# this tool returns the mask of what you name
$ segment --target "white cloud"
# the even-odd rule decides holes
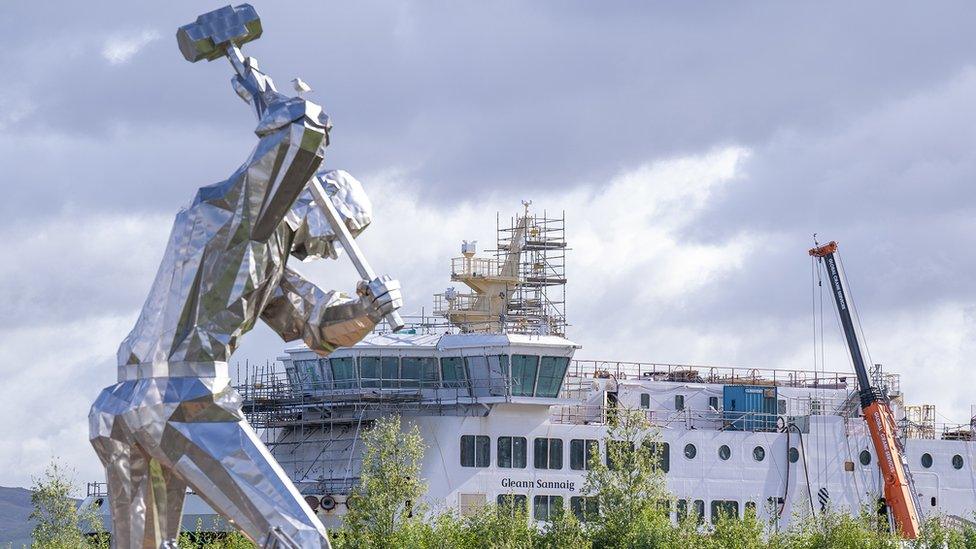
[[[113,36],[107,39],[104,44],[101,52],[102,56],[111,64],[116,65],[125,63],[129,60],[148,44],[160,38],[160,34],[156,30],[147,29],[134,34],[122,34]]]

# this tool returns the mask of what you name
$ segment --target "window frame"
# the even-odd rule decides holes
[[[535,389],[539,371],[540,355],[512,354],[510,359],[511,377],[510,375],[511,395],[514,396],[531,397],[535,395]],[[526,382],[531,379],[531,387],[526,387]],[[529,371],[526,367],[531,365],[531,375],[528,375]],[[516,377],[519,381],[516,385]],[[528,358],[529,362],[525,362]]]
[[[460,449],[459,462],[462,467],[471,468],[485,468],[490,467],[491,461],[491,450],[490,437],[486,435],[481,435],[468,434],[460,436]],[[465,464],[465,458],[467,452],[470,456],[469,464]],[[470,448],[466,448],[469,440],[470,442]]]
[[[592,469],[590,459],[593,453],[591,449],[596,448],[595,454],[599,457],[599,440],[595,439],[571,439],[570,444],[570,469],[583,471]],[[578,463],[580,451],[582,454],[582,462]]]
[[[533,395],[542,398],[557,398],[561,389],[570,360],[569,357],[545,356],[541,356],[538,363],[535,385]],[[543,382],[548,385],[543,387]]]
[[[330,357],[329,360],[330,369],[333,380],[333,387],[336,389],[351,389],[358,386],[358,380],[357,361],[355,356],[350,356],[346,357]],[[337,374],[342,371],[342,378]],[[341,369],[336,369],[338,364]]]
[[[527,467],[527,456],[528,452],[527,445],[527,438],[518,436],[499,436],[496,440],[496,463],[499,468],[512,469],[523,469]],[[503,445],[507,446],[508,459],[507,460],[507,465],[503,464]],[[516,451],[519,441],[521,441],[521,453]]]
[[[554,516],[556,507],[562,509],[563,505],[563,496],[559,495],[553,495],[543,494],[541,495],[535,495],[533,499],[533,519],[537,521],[550,522]],[[540,518],[539,514],[540,504],[545,510],[544,517]]]
[[[508,494],[498,494],[496,497],[496,506],[499,516],[516,518],[520,510],[524,514],[528,515],[528,500],[526,494],[506,493]]]
[[[441,375],[441,387],[446,388],[463,388],[467,382],[467,374],[463,356],[444,356],[439,358],[439,363]]]
[[[560,438],[536,437],[533,444],[533,461],[535,469],[550,470],[561,470],[563,467],[563,440]],[[540,441],[545,447],[544,451],[540,452]]]
[[[599,501],[597,496],[578,496],[570,496],[570,510],[580,523],[585,523],[599,516]]]
[[[735,512],[730,514],[730,518],[739,519],[740,517],[740,508],[738,500],[712,500],[710,503],[710,512],[712,524],[716,524],[723,511],[731,509]]]

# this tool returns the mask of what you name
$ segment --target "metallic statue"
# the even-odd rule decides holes
[[[301,339],[321,354],[355,343],[402,303],[397,281],[385,276],[358,283],[356,298],[321,290],[285,265],[290,254],[300,259],[337,256],[338,234],[314,197],[315,185],[323,186],[346,229],[355,236],[371,222],[371,207],[358,182],[344,171],[317,172],[329,139],[330,120],[319,106],[300,97],[283,96],[253,58],[243,56],[238,46],[261,35],[261,23],[250,5],[209,12],[178,31],[179,46],[189,61],[227,56],[236,71],[232,87],[256,112],[258,144],[246,161],[227,180],[199,189],[193,201],[177,214],[163,259],[138,321],[118,351],[118,384],[105,389],[94,403],[89,416],[91,441],[106,470],[113,527],[113,546],[119,549],[173,547],[178,536],[184,496],[188,486],[256,542],[268,547],[329,548],[325,529],[244,418],[239,394],[231,387],[227,363],[239,340],[260,318],[287,341]]]

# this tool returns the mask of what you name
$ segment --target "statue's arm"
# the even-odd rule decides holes
[[[330,120],[319,105],[299,97],[291,97],[278,93],[271,78],[258,69],[257,61],[251,57],[245,57],[237,47],[233,46],[226,53],[236,73],[232,81],[235,90],[244,101],[251,105],[259,121],[255,133],[260,137],[260,142],[246,165],[246,176],[252,180],[247,189],[257,195],[248,200],[248,204],[259,207],[252,213],[251,240],[266,241],[278,226],[297,197],[321,164],[329,140]]]
[[[261,314],[262,320],[286,341],[303,340],[310,349],[322,354],[328,354],[338,347],[354,345],[370,332],[385,315],[399,308],[402,302],[397,281],[384,277],[368,283],[361,282],[357,291],[358,297],[351,297],[336,291],[323,291],[294,271],[286,268],[284,275]]]

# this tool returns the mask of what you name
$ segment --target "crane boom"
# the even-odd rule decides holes
[[[845,287],[840,265],[837,260],[837,243],[832,241],[827,244],[809,250],[809,254],[824,263],[858,381],[861,408],[871,436],[884,484],[884,497],[900,534],[907,539],[917,539],[920,525],[919,515],[913,495],[908,470],[897,440],[897,428],[891,407],[878,388],[872,386],[868,374],[862,346],[858,339],[850,309],[852,304],[849,293]]]

